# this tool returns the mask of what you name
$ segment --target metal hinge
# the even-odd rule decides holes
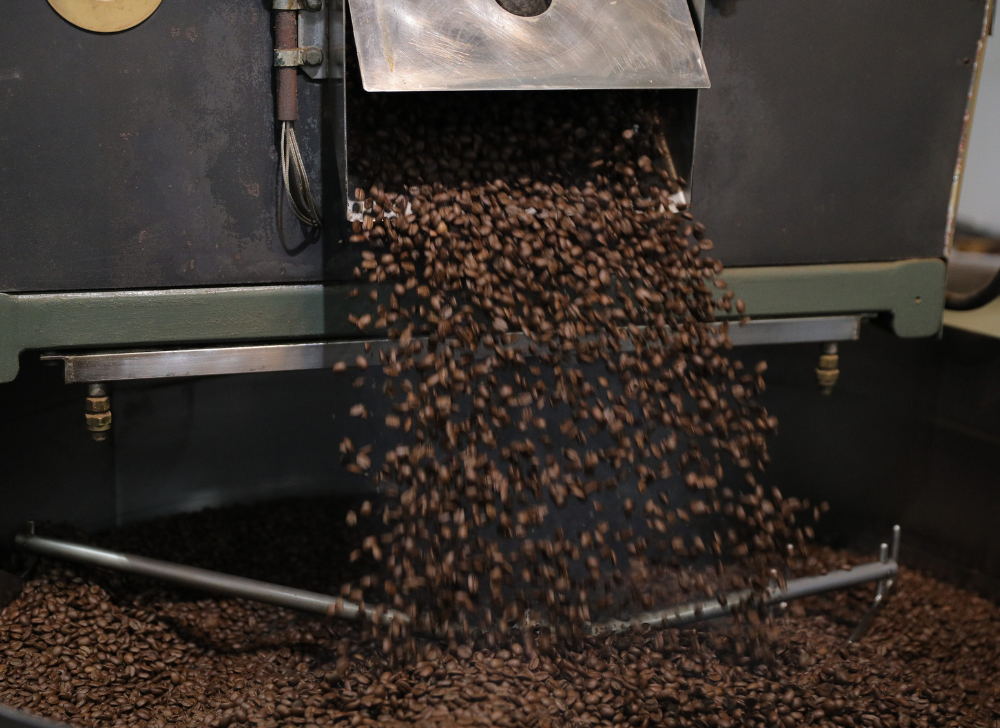
[[[281,67],[318,66],[322,65],[324,58],[323,49],[316,47],[307,47],[284,50],[274,49],[274,66]]]

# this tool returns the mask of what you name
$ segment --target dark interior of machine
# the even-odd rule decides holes
[[[872,547],[897,522],[905,528],[904,555],[950,575],[972,588],[996,595],[1000,561],[992,540],[998,494],[991,488],[1000,423],[995,397],[989,394],[1000,346],[993,339],[948,329],[940,339],[901,341],[877,326],[868,324],[858,342],[842,344],[842,374],[833,398],[817,394],[813,366],[817,351],[812,346],[786,345],[736,350],[747,363],[765,359],[770,367],[766,403],[781,421],[767,478],[785,493],[830,501],[832,511],[820,534],[833,543]],[[335,444],[359,425],[334,412],[333,403],[353,396],[352,377],[323,371],[253,375],[130,384],[114,387],[116,428],[106,444],[93,443],[82,428],[79,409],[86,385],[63,385],[59,369],[25,357],[18,380],[4,387],[8,413],[4,427],[7,508],[3,516],[4,543],[9,543],[28,512],[36,519],[70,523],[91,531],[168,514],[229,503],[340,492],[364,492],[365,478],[343,471]],[[377,436],[379,427],[374,422],[358,439]]]

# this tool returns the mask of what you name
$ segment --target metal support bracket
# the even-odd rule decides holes
[[[274,66],[279,68],[290,67],[319,66],[323,64],[325,54],[321,48],[313,46],[314,47],[303,47],[285,50],[279,49],[274,49]]]
[[[41,358],[44,362],[64,362],[65,383],[96,382],[286,371],[329,368],[339,361],[352,363],[363,355],[371,366],[382,364],[380,357],[398,346],[398,342],[388,339],[369,339],[173,349],[168,348],[126,351],[44,353]],[[777,319],[752,321],[744,326],[730,324],[729,337],[734,346],[858,339],[860,316],[831,316],[806,319]],[[527,354],[529,341],[511,333],[509,345]],[[477,354],[485,358],[493,353],[484,347]]]
[[[303,49],[316,48],[322,52],[320,63],[313,65],[302,65],[302,71],[313,80],[325,79],[338,76],[337,69],[343,66],[342,58],[338,58],[337,44],[330,36],[336,37],[334,25],[339,17],[342,24],[343,14],[342,5],[337,9],[338,0],[305,0],[306,12],[300,12],[298,20],[298,45]],[[343,44],[340,43],[339,57],[343,55]]]
[[[105,291],[68,293],[0,294],[0,382],[12,381],[18,372],[18,353],[30,350],[57,352],[73,349],[132,349],[156,346],[213,346],[270,341],[280,342],[356,337],[357,329],[347,317],[366,313],[368,286],[357,299],[347,295],[357,284],[345,283]],[[945,265],[940,259],[919,259],[891,262],[726,269],[725,278],[730,287],[746,304],[746,315],[755,319],[746,327],[730,324],[730,338],[758,332],[755,321],[782,319],[781,328],[794,326],[786,317],[816,318],[868,313],[884,314],[896,334],[903,337],[931,336],[940,329],[945,287]],[[824,330],[820,339],[815,326],[803,326],[815,335],[795,341],[834,341],[843,338]],[[767,337],[770,341],[791,340],[784,336]]]
[[[330,20],[332,6],[333,17],[343,16],[342,0],[273,0],[272,8],[276,11],[289,11],[298,12],[297,20],[299,48],[287,50],[275,50],[274,66],[281,68],[301,68],[306,75],[315,80],[331,77],[330,51]],[[342,62],[334,58],[337,67],[342,66]],[[340,50],[342,56],[342,43]]]

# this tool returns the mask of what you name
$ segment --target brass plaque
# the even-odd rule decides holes
[[[103,33],[111,33],[126,30],[138,25],[148,18],[160,4],[161,0],[48,0],[50,4],[56,12],[69,22],[83,29]]]

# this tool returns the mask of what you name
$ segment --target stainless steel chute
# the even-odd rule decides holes
[[[351,0],[350,5],[364,88],[369,91],[564,89],[669,89],[709,87],[709,78],[687,0],[554,0],[544,14],[526,18],[506,11],[494,0]]]

